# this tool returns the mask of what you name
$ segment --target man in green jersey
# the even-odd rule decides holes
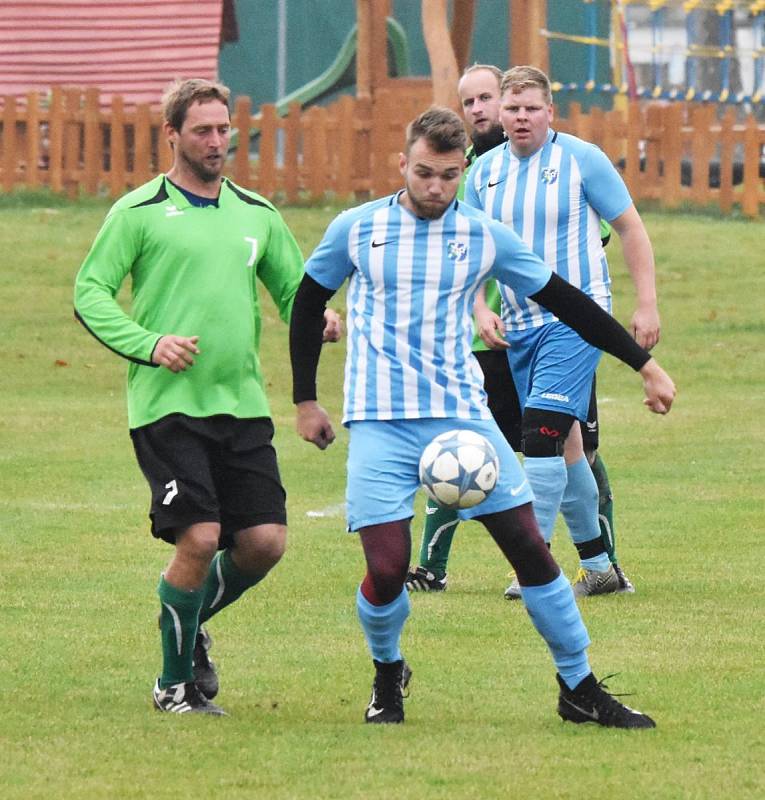
[[[175,551],[158,585],[163,668],[153,690],[154,707],[164,712],[224,714],[211,700],[218,692],[217,674],[208,654],[210,639],[201,624],[261,581],[282,556],[286,541],[285,496],[272,443],[273,429],[258,356],[261,322],[256,279],[264,284],[285,322],[289,320],[295,293],[303,275],[303,259],[294,238],[270,202],[222,177],[230,136],[229,89],[217,83],[193,78],[172,85],[163,99],[164,131],[173,150],[172,169],[126,195],[112,207],[76,278],[75,315],[99,341],[131,362],[128,369],[128,419],[137,460],[151,488],[152,535],[175,545]],[[114,299],[126,276],[132,280],[132,314],[126,314]],[[340,338],[340,319],[331,311],[326,315],[325,340]]]
[[[466,153],[467,165],[458,195],[462,199],[465,179],[472,164],[478,156],[505,142],[506,137],[500,119],[502,70],[493,65],[475,64],[466,69],[459,81],[458,88],[465,123],[472,142]],[[428,500],[418,566],[407,573],[406,586],[409,591],[444,591],[447,585],[447,565],[453,539],[459,520],[455,511],[442,508]],[[515,451],[521,451],[521,411],[505,350],[490,350],[476,332],[473,344],[473,351],[483,370],[489,407],[503,434]],[[633,592],[634,588],[617,563],[613,532],[613,499],[605,465],[598,452],[598,422],[594,383],[587,423],[581,426],[586,453],[599,489],[599,520],[603,547],[613,564],[620,583],[619,592]],[[496,315],[500,315],[500,298],[496,283],[492,281],[486,286],[486,302]],[[504,593],[509,600],[520,599],[520,587],[515,579]],[[604,246],[610,237],[610,227],[606,221],[601,222],[601,237]]]

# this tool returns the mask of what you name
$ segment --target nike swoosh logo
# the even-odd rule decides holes
[[[524,480],[518,487],[512,488],[511,488],[510,492],[512,496],[517,496],[526,485],[528,481]]]
[[[384,711],[384,708],[377,708],[371,705],[367,710],[367,717],[372,718],[378,715]]]
[[[497,185],[505,180],[504,178],[493,182],[490,181],[487,185],[487,188],[491,188]]]
[[[373,248],[379,247],[384,245],[390,243],[388,240],[379,242],[373,240],[371,244]]]
[[[583,715],[594,721],[599,721],[599,713],[597,709],[588,710],[578,706],[570,700],[566,698],[565,702],[573,708],[578,711]]]
[[[438,510],[438,508],[429,506],[426,506],[425,511],[426,515],[430,515],[435,514]]]

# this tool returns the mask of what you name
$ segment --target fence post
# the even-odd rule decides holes
[[[734,128],[735,112],[732,107],[728,107],[720,123],[720,178],[719,201],[720,208],[723,213],[731,213],[733,206],[733,176]]]
[[[16,146],[16,97],[8,94],[4,99],[3,122],[3,157],[2,161],[3,171],[3,178],[2,185],[4,191],[9,192],[14,188],[17,159]]]
[[[307,186],[311,200],[319,200],[323,197],[327,183],[327,148],[326,125],[327,112],[325,108],[318,106],[313,106],[308,112],[305,118],[306,122],[304,137],[304,159],[307,163]]]
[[[79,120],[81,107],[81,91],[77,88],[70,88],[65,90],[65,113],[64,136],[64,188],[68,197],[76,198],[79,192],[79,170],[81,125]]]
[[[641,111],[637,101],[631,101],[628,106],[627,121],[626,150],[625,154],[626,160],[624,178],[627,186],[634,200],[643,199],[643,189],[640,168],[641,155],[640,150],[641,128]]]
[[[760,159],[760,150],[757,124],[754,115],[750,113],[747,118],[744,131],[744,174],[743,185],[742,210],[745,215],[753,218],[759,215],[759,189],[760,179],[759,175]]]
[[[651,102],[646,109],[645,142],[645,169],[642,177],[643,191],[643,198],[657,199],[659,195],[659,188],[661,184],[661,176],[660,172],[662,155],[661,148],[662,137],[661,132],[662,115],[661,106]]]
[[[99,98],[99,90],[94,87],[86,89],[85,96],[84,119],[84,144],[83,155],[84,177],[84,189],[89,194],[97,194],[101,173],[103,168],[102,159],[102,145],[100,121]]]
[[[49,163],[50,187],[53,192],[60,193],[63,188],[63,159],[64,125],[63,90],[58,85],[51,88],[51,101],[49,111]]]
[[[335,188],[338,198],[348,198],[352,192],[352,170],[355,163],[354,156],[355,129],[354,106],[353,99],[348,95],[343,95],[336,106],[336,121],[337,125],[336,140],[336,184]]]
[[[712,105],[695,104],[691,111],[692,140],[691,145],[691,197],[693,202],[703,205],[709,201],[709,167],[713,145],[713,140],[710,128],[715,109]]]
[[[580,129],[582,115],[581,104],[574,101],[569,104],[569,109],[567,118],[569,126],[569,131],[572,135],[579,136],[581,128]]]
[[[681,194],[681,175],[683,107],[676,103],[672,103],[664,109],[664,118],[663,135],[665,142],[663,150],[663,187],[661,201],[663,207],[674,208],[679,205]]]
[[[133,170],[134,186],[139,186],[151,179],[151,111],[148,103],[143,103],[136,106],[134,120],[134,153]]]
[[[234,123],[238,131],[238,142],[233,161],[233,178],[236,183],[246,188],[251,188],[250,169],[249,148],[251,121],[251,101],[249,97],[238,97],[235,102]]]
[[[388,193],[388,167],[389,139],[388,130],[393,110],[389,101],[389,94],[387,90],[378,90],[372,108],[372,116],[370,160],[371,193],[376,196],[383,196]]]
[[[371,98],[362,98],[356,100],[354,115],[354,170],[357,178],[353,183],[353,192],[366,198],[371,194],[371,143],[372,105]]]
[[[26,185],[30,188],[36,188],[39,184],[40,140],[40,122],[39,93],[31,90],[27,95],[26,148]]]
[[[624,122],[620,111],[615,109],[607,112],[604,116],[602,149],[612,163],[617,164],[623,153],[623,148],[622,143]]]
[[[603,149],[605,135],[605,113],[602,108],[593,106],[590,111],[587,117],[588,124],[586,130],[588,135],[580,137]]]
[[[157,144],[158,168],[158,172],[166,173],[171,169],[173,162],[173,150],[165,134],[164,127],[164,118],[160,115],[158,127],[158,140]]]
[[[299,154],[301,134],[301,106],[299,102],[292,102],[289,107],[285,130],[284,157],[284,186],[288,202],[296,202],[299,196],[300,176]]]
[[[110,194],[112,198],[117,198],[124,192],[126,181],[126,153],[125,130],[124,103],[122,96],[114,95],[112,99],[111,107],[109,175]]]
[[[258,169],[258,183],[257,188],[258,192],[269,198],[273,197],[276,191],[276,142],[277,120],[276,107],[272,104],[261,105]]]

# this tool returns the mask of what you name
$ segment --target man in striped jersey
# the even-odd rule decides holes
[[[515,231],[557,274],[582,290],[607,312],[611,310],[610,277],[600,235],[600,219],[606,219],[621,238],[625,259],[636,288],[638,305],[629,327],[638,344],[649,350],[658,342],[660,326],[656,300],[653,254],[649,238],[621,177],[600,149],[575,137],[557,133],[549,127],[553,117],[551,88],[546,74],[534,67],[522,66],[510,69],[503,78],[500,117],[509,142],[477,160],[466,184],[465,200]],[[587,419],[591,384],[601,353],[548,310],[505,284],[502,289],[504,316],[502,321],[479,300],[476,306],[479,332],[488,346],[508,348],[510,363],[523,411],[522,430],[525,469],[535,494],[535,512],[545,540],[549,542],[557,513],[561,509],[579,553],[581,566],[574,584],[574,594],[580,597],[620,590],[620,581],[603,544],[598,519],[598,487],[584,453],[580,426],[573,423]]]
[[[467,165],[464,178],[469,178],[469,170],[478,157],[507,141],[500,120],[502,70],[493,65],[475,64],[466,69],[459,82],[458,88],[465,124],[472,141],[466,152]],[[447,586],[447,565],[453,539],[459,520],[456,511],[442,508],[428,499],[417,567],[407,573],[406,586],[409,591],[444,591]],[[506,353],[501,349],[490,349],[476,332],[472,349],[482,369],[489,407],[503,434],[516,452],[521,450],[521,412]],[[598,519],[602,542],[619,580],[613,591],[634,593],[634,587],[617,563],[613,522],[613,498],[605,465],[598,452],[599,428],[594,379],[586,422],[580,422],[584,449],[598,488]],[[500,297],[496,282],[490,280],[485,287],[487,305],[496,315],[500,315]],[[515,578],[505,592],[505,597],[510,600],[521,599],[520,586]],[[610,226],[602,220],[600,236],[604,246],[610,236]],[[464,197],[464,179],[457,196]]]
[[[406,187],[396,194],[344,212],[334,220],[306,265],[306,273],[296,296],[289,334],[298,434],[323,450],[335,439],[331,420],[317,401],[316,376],[321,347],[322,318],[326,302],[348,278],[348,354],[346,359],[343,421],[350,429],[346,501],[349,530],[359,532],[368,570],[356,594],[357,611],[376,670],[366,723],[398,723],[404,721],[403,692],[411,674],[401,654],[400,637],[410,607],[404,584],[411,550],[410,527],[421,451],[437,434],[458,427],[487,436],[497,450],[501,465],[498,486],[484,502],[459,514],[482,522],[515,569],[530,618],[549,646],[558,672],[559,714],[565,719],[617,727],[654,727],[653,720],[618,703],[593,677],[586,654],[589,639],[570,588],[539,533],[531,503],[533,497],[522,468],[487,407],[481,372],[471,351],[473,299],[481,284],[493,277],[553,311],[589,339],[642,373],[647,404],[655,413],[668,413],[675,391],[671,379],[610,315],[551,271],[510,229],[455,199],[464,166],[465,134],[461,119],[449,109],[432,108],[411,122],[399,166]]]

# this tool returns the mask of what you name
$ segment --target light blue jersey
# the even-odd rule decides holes
[[[575,137],[550,130],[544,145],[531,156],[520,158],[513,154],[508,142],[480,156],[471,170],[465,192],[465,202],[484,210],[489,216],[513,229],[557,274],[587,294],[605,310],[611,312],[610,276],[600,234],[600,218],[612,221],[632,206],[632,200],[622,178],[603,152],[595,146]],[[509,331],[520,331],[541,326],[556,319],[552,314],[526,298],[513,287],[502,286],[503,318]]]
[[[541,290],[550,279],[551,271],[510,229],[456,200],[439,219],[421,219],[400,204],[397,194],[343,212],[333,221],[306,266],[306,273],[327,289],[336,290],[349,278],[347,301],[348,352],[344,384],[344,421],[435,418],[490,419],[480,367],[471,352],[473,303],[477,289],[489,277],[495,277],[523,297]]]

